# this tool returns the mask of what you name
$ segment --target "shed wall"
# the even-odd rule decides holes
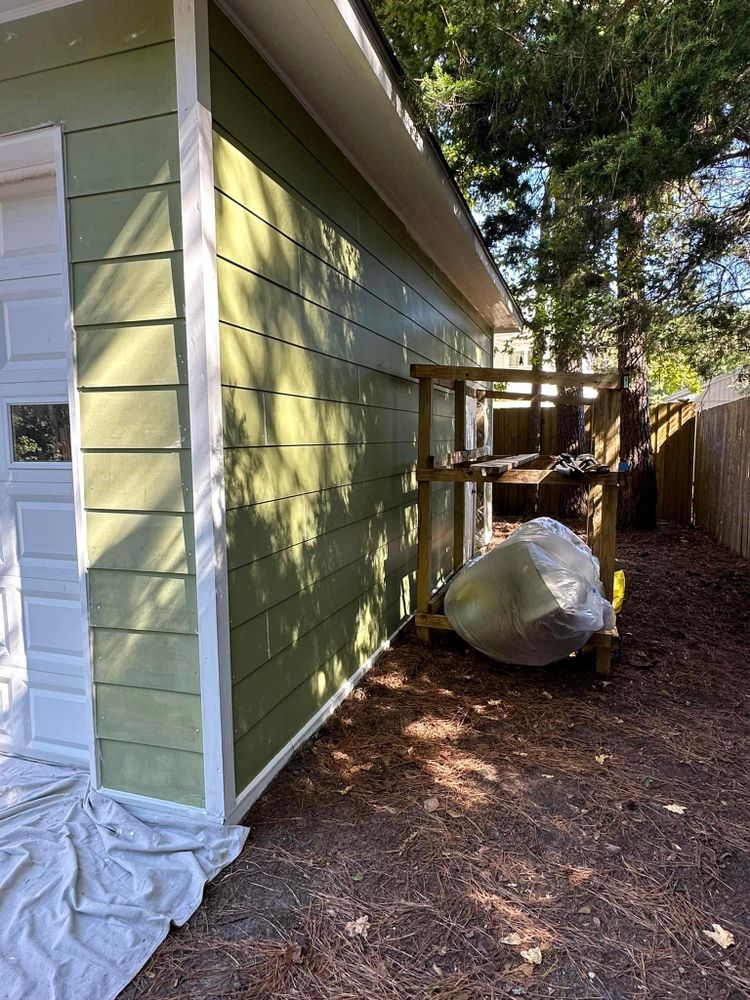
[[[396,628],[412,608],[416,551],[416,460],[417,386],[407,377],[410,362],[490,364],[491,332],[410,238],[404,228],[225,16],[212,4],[210,11],[211,74],[224,423],[234,728],[237,790],[241,791]],[[452,490],[441,485],[435,491],[434,567],[441,574],[451,567]],[[439,389],[435,394],[435,449],[453,449],[453,394]]]
[[[0,134],[59,121],[64,129],[67,204],[85,472],[90,602],[101,778],[107,787],[198,806],[204,801],[198,663],[179,197],[179,174],[172,6],[170,0],[86,0],[2,26],[0,34]]]

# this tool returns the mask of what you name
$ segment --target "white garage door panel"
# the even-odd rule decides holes
[[[76,528],[67,412],[69,349],[53,148],[50,133],[0,138],[0,748],[42,759],[86,766],[89,759],[90,705],[84,674],[85,615],[78,570]],[[25,155],[31,171],[23,170]]]
[[[82,654],[82,636],[80,624],[80,601],[77,594],[72,599],[50,595],[34,594],[32,585],[27,584],[24,589],[23,604],[23,615],[27,662],[31,668],[33,661],[59,660],[63,664],[63,658],[74,661],[76,668]]]
[[[30,288],[28,282],[17,282],[24,287],[12,291],[7,287],[0,289],[3,295],[0,317],[0,365],[26,366],[33,363],[37,366],[49,367],[53,364],[64,368],[66,360],[65,344],[59,333],[65,329],[65,315],[61,289],[52,285],[46,279],[38,291]],[[16,283],[7,281],[2,283],[7,286]]]
[[[35,255],[41,252],[59,250],[57,206],[54,177],[44,177],[4,185],[0,207],[0,259]]]
[[[65,759],[70,762],[85,764],[88,759],[88,749],[86,740],[88,703],[84,695],[55,688],[45,689],[36,684],[29,689],[31,733],[26,749],[30,756],[45,758]]]
[[[16,507],[19,541],[19,560],[23,569],[27,568],[30,576],[35,568],[40,571],[53,569],[67,571],[72,579],[77,579],[77,562],[74,506],[71,502],[17,500]]]

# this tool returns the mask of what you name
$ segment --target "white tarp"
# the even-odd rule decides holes
[[[5,1000],[107,1000],[116,996],[132,979],[169,932],[170,922],[181,926],[201,903],[204,885],[239,854],[248,832],[243,826],[224,826],[161,814],[141,819],[90,787],[86,773],[0,755],[0,996]]]

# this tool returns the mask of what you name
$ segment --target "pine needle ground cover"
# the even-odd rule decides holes
[[[124,995],[130,1000],[181,998],[351,1000],[470,1000],[509,997],[625,1000],[629,998],[739,1000],[750,995],[750,687],[749,678],[750,574],[748,565],[697,531],[665,526],[655,533],[625,532],[618,537],[619,565],[627,572],[628,592],[620,623],[624,646],[610,681],[601,681],[584,664],[522,669],[491,664],[452,636],[428,649],[407,635],[386,654],[364,684],[266,792],[246,819],[252,830],[242,857],[208,887],[205,902],[186,927],[173,933]]]

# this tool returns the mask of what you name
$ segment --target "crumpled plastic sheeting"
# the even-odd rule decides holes
[[[508,663],[539,666],[554,662],[581,648],[595,631],[614,628],[615,616],[612,604],[604,597],[599,575],[599,562],[581,539],[560,522],[547,517],[531,520],[517,529],[495,548],[469,562],[456,576],[446,593],[444,608],[452,627],[468,643],[492,659]]]
[[[219,825],[161,814],[139,819],[108,797],[91,789],[87,773],[15,758],[0,754],[0,996],[5,1000],[107,1000],[116,996],[133,978],[169,932],[170,923],[184,924],[200,903],[205,883],[239,855],[248,832],[245,827]]]

